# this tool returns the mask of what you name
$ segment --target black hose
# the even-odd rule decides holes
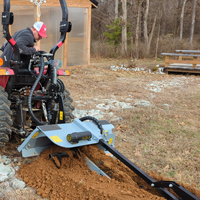
[[[101,132],[101,134],[103,134],[103,130],[102,126],[99,121],[100,120],[98,120],[95,118],[90,116],[86,116],[78,119],[81,121],[91,120],[92,121],[97,125]]]
[[[57,79],[57,82],[59,86],[59,92],[60,92],[64,93],[65,89],[65,87],[63,83],[60,79]]]
[[[37,119],[32,110],[32,106],[31,102],[33,94],[43,74],[44,68],[44,62],[42,54],[41,57],[41,66],[39,74],[35,82],[32,87],[32,88],[28,97],[28,107],[29,113],[34,121],[39,125],[43,125],[48,123],[47,122],[39,121],[41,120]]]
[[[47,103],[47,115],[49,122],[51,121],[52,117],[52,112],[51,114],[52,110],[52,99],[50,99]],[[51,82],[55,81],[54,78],[54,67],[50,64],[49,63],[49,68],[48,66],[50,76],[51,78]]]
[[[52,107],[52,100],[51,99],[47,101],[47,116],[50,123],[52,119],[52,113],[51,115]]]

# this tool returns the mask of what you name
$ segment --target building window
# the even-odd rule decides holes
[[[67,60],[67,64],[68,66],[85,65],[87,64],[87,45],[88,25],[88,8],[76,8],[70,7],[69,10],[69,21],[73,22],[72,23],[72,31],[69,33],[68,38],[68,44],[67,55],[68,53]]]

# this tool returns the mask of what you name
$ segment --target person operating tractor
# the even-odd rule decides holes
[[[44,37],[47,38],[46,31],[47,30],[46,25],[42,22],[35,22],[31,28],[30,27],[26,27],[28,28],[16,32],[13,36],[13,38],[16,42],[19,48],[20,56],[20,60],[26,60],[28,61],[31,55],[33,55],[35,52],[40,50],[41,49],[37,46],[34,46],[34,43],[40,40]],[[0,49],[3,52],[1,56],[0,56],[4,61],[4,65],[3,63],[2,67],[8,67],[10,66],[10,62],[13,58],[13,54],[14,55],[12,46],[6,41],[2,46]]]

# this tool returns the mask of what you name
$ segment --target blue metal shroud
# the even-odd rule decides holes
[[[61,147],[67,148],[71,148],[88,145],[95,144],[99,143],[99,140],[102,139],[107,142],[108,142],[108,144],[113,146],[113,143],[115,139],[115,135],[112,132],[112,128],[113,130],[114,126],[105,120],[101,121],[102,125],[104,132],[103,134],[100,133],[100,129],[91,121],[85,121],[83,122],[78,119],[76,119],[71,123],[49,125],[37,126],[35,129],[27,138],[18,148],[19,153],[20,152],[22,151],[22,156],[24,157],[28,157],[40,155],[40,154],[44,149],[48,148],[53,144],[55,144]],[[75,144],[71,144],[67,139],[67,135],[76,132],[80,133],[85,131],[89,131],[92,135],[92,137],[88,140],[81,140],[77,143]]]

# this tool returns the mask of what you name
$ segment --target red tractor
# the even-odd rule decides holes
[[[72,121],[74,117],[72,113],[74,108],[71,104],[73,100],[69,97],[70,93],[65,88],[63,82],[56,77],[61,75],[65,76],[70,74],[67,70],[59,69],[62,63],[61,61],[54,59],[56,51],[61,47],[64,42],[66,37],[66,33],[71,31],[71,22],[68,22],[68,9],[65,0],[60,0],[60,3],[62,11],[62,20],[60,23],[60,31],[61,35],[59,40],[52,48],[49,53],[42,51],[37,52],[33,55],[25,59],[20,55],[18,46],[14,39],[10,36],[9,27],[13,22],[14,15],[10,10],[10,0],[4,0],[4,12],[2,12],[3,35],[12,47],[14,52],[14,59],[9,61],[7,67],[0,67],[0,147],[4,146],[14,132],[26,138],[36,126],[40,125],[62,123],[67,123]],[[2,66],[3,59],[0,59],[0,66]]]

